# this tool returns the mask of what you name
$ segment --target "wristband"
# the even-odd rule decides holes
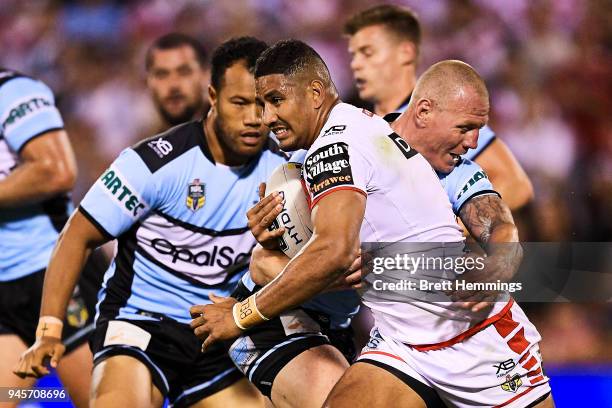
[[[241,302],[237,303],[233,306],[233,316],[235,324],[241,329],[244,330],[257,325],[270,319],[262,314],[257,307],[256,300],[256,293]]]
[[[52,316],[40,316],[38,324],[36,331],[36,339],[39,339],[43,337],[53,337],[61,340],[62,335],[63,323],[59,318]]]

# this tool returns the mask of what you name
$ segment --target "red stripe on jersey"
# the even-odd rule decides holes
[[[532,356],[531,357],[523,366],[526,370],[530,370],[537,362],[536,358]]]
[[[537,370],[532,371],[528,373],[527,374],[528,377],[533,377],[542,374],[542,370],[541,367],[538,367]]]
[[[544,379],[543,375],[541,375],[537,377],[530,380],[530,384],[534,385],[535,384],[543,380],[544,380]]]
[[[481,322],[464,332],[447,341],[433,344],[421,345],[407,345],[410,347],[421,352],[441,349],[458,343],[475,334],[492,324],[493,324],[508,312],[514,303],[513,299],[512,298],[500,312],[493,316]]]
[[[311,203],[311,198],[307,187],[303,177],[300,177],[300,181],[302,186],[303,191],[306,196],[307,201],[309,208],[312,208]]]
[[[317,203],[323,198],[332,193],[341,190],[353,190],[358,192],[362,194],[367,198],[367,193],[365,192],[361,189],[357,187],[345,186],[340,186],[331,189],[325,192],[318,197],[314,200],[312,201],[311,206],[311,211]]]
[[[529,346],[529,342],[525,339],[524,332],[525,332],[524,328],[521,328],[507,343],[510,348],[516,353],[519,354],[523,353],[527,348]]]
[[[518,363],[521,364],[529,357],[531,357],[531,354],[530,353],[526,353],[519,359]]]
[[[501,317],[494,325],[495,328],[502,338],[506,337],[519,326],[519,323],[513,320],[511,311],[508,309],[508,313]]]
[[[398,356],[394,355],[390,353],[379,351],[367,351],[360,354],[360,357],[367,354],[377,354],[382,355],[396,359],[400,361],[404,362],[404,360]]]

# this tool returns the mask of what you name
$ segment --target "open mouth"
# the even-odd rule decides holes
[[[453,161],[454,166],[459,164],[461,160],[461,156],[458,154],[454,154],[456,153],[449,152],[450,155]]]
[[[364,79],[360,78],[356,78],[355,81],[356,87],[359,89],[365,88],[366,82]]]
[[[272,129],[271,129],[278,139],[282,139],[286,137],[288,134],[288,129],[284,127],[276,127]]]

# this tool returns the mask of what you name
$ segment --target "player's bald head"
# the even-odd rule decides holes
[[[484,81],[476,71],[469,65],[461,61],[455,60],[445,60],[435,64],[425,71],[419,79],[415,87],[411,101],[417,101],[424,98],[432,101],[434,105],[442,108],[446,107],[449,103],[462,100],[470,94],[474,94],[488,101],[488,92]]]
[[[335,88],[328,69],[325,63],[319,54],[311,47],[307,44],[301,41],[292,39],[279,41],[262,53],[257,62],[255,70],[255,78],[263,77],[268,75],[281,74],[296,80],[309,82],[313,80],[319,80],[324,86]]]

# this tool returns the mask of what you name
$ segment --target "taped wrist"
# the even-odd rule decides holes
[[[236,324],[240,329],[244,330],[257,325],[269,319],[260,312],[256,303],[256,298],[257,292],[241,302],[237,303],[233,306],[233,317]]]
[[[38,324],[36,331],[36,338],[37,340],[43,337],[53,337],[61,340],[62,335],[63,323],[59,318],[52,316],[40,316]]]

